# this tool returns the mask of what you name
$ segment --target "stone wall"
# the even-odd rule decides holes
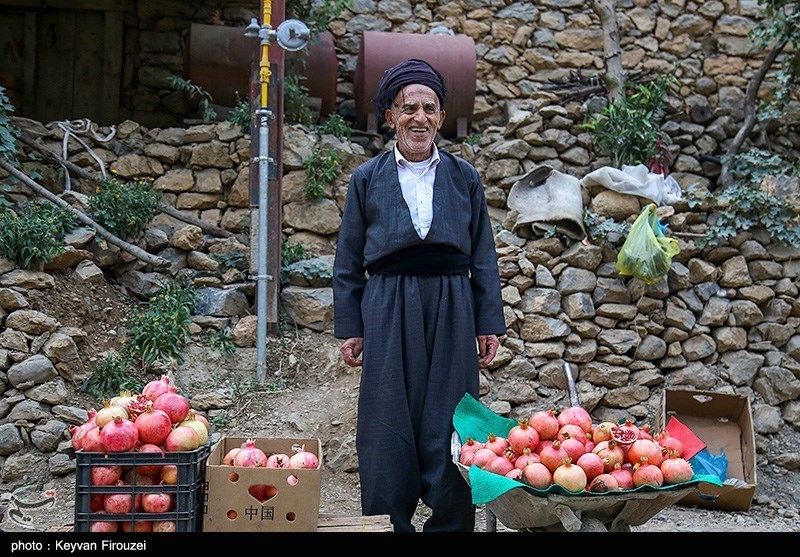
[[[338,61],[337,112],[353,121],[355,114],[355,70],[363,31],[425,34],[441,28],[471,37],[476,44],[477,80],[471,132],[484,134],[493,126],[506,126],[517,110],[540,110],[542,93],[547,85],[574,77],[578,71],[585,77],[603,75],[602,31],[599,20],[587,3],[577,0],[544,0],[536,3],[505,0],[471,0],[412,2],[405,0],[358,0],[328,27],[334,39]],[[681,101],[676,103],[667,129],[676,141],[672,148],[675,171],[701,175],[713,181],[719,172],[718,164],[704,159],[721,155],[739,128],[746,85],[763,61],[763,52],[755,51],[748,33],[756,23],[759,12],[757,0],[715,0],[699,2],[688,0],[622,0],[618,4],[623,66],[627,72],[649,72],[649,76],[664,74],[677,62]],[[180,123],[187,110],[186,97],[168,86],[168,77],[184,73],[190,23],[217,22],[240,27],[259,15],[259,3],[249,0],[229,2],[213,17],[217,4],[209,1],[196,3],[144,0],[126,20],[126,37],[132,53],[126,60],[123,111],[126,117],[148,126],[170,126]],[[577,127],[585,118],[584,100],[563,103],[551,98],[551,102],[566,111],[538,142],[541,158],[557,158],[578,174],[589,164],[587,136]],[[770,148],[791,158],[799,156],[800,134],[775,124],[770,134]],[[800,116],[800,102],[794,101],[784,122],[796,121]],[[776,84],[773,71],[762,84],[762,97]]]

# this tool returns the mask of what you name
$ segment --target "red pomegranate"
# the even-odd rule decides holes
[[[106,533],[113,532],[117,532],[119,523],[111,521],[93,521],[90,525],[90,532],[102,532]]]
[[[540,462],[540,456],[527,448],[518,456],[515,461],[515,467],[521,469],[533,462]]]
[[[185,419],[190,408],[188,399],[182,395],[178,394],[176,386],[171,385],[169,391],[159,396],[153,403],[153,408],[166,412],[173,424],[177,424]]]
[[[169,392],[171,384],[168,376],[164,375],[159,379],[151,381],[145,385],[141,394],[153,402],[162,394]]]
[[[567,424],[573,424],[578,426],[586,433],[592,433],[592,419],[588,412],[582,406],[571,406],[561,411],[557,416],[559,424],[562,427]]]
[[[156,493],[146,493],[142,495],[141,503],[143,511],[151,513],[161,513],[171,511],[173,500],[173,496],[171,493],[163,492],[158,492]]]
[[[574,462],[583,469],[586,474],[588,482],[590,482],[599,475],[604,473],[605,469],[603,460],[597,454],[589,452],[582,455]]]
[[[167,451],[169,452],[192,451],[200,447],[200,439],[196,431],[192,428],[188,426],[178,426],[171,430],[164,443]]]
[[[652,440],[644,439],[636,439],[630,446],[626,454],[626,460],[632,464],[636,464],[642,461],[642,458],[646,458],[649,463],[659,467],[664,458],[663,451],[664,449]]]
[[[663,477],[664,485],[671,485],[691,481],[694,474],[690,463],[679,456],[677,452],[671,452],[668,456],[660,465]]]
[[[489,433],[486,441],[484,445],[485,447],[490,449],[498,456],[500,456],[510,447],[508,439],[500,436],[496,436],[494,433]]]
[[[604,473],[596,476],[591,480],[587,489],[592,492],[597,493],[602,493],[610,491],[619,490],[620,488],[618,483],[614,476],[608,473]]]
[[[141,495],[136,493],[135,500],[132,493],[110,493],[105,495],[104,504],[104,509],[106,513],[117,514],[131,513],[140,509]],[[115,485],[121,486],[126,485],[123,481],[119,481]]]
[[[617,482],[621,490],[633,489],[635,486],[633,481],[632,472],[630,469],[624,468],[618,464],[609,473]]]
[[[498,456],[495,452],[488,448],[484,447],[475,451],[473,459],[473,464],[481,468],[485,468],[489,461],[493,459]]]
[[[156,476],[160,474],[163,464],[137,464],[136,469],[137,473],[146,476]],[[164,458],[164,452],[160,446],[150,443],[145,443],[139,447],[138,452],[143,453],[158,453]]]
[[[535,489],[544,490],[548,488],[552,483],[552,474],[546,466],[540,462],[534,462],[526,466],[523,470],[523,478],[526,483]]]
[[[70,429],[71,439],[71,443],[74,450],[79,450],[83,448],[83,437],[88,430],[98,427],[96,423],[95,424],[96,411],[91,409],[88,413],[88,420],[79,426],[74,426]]]
[[[82,438],[82,450],[86,452],[107,452],[102,441],[101,434],[102,428],[95,426],[95,427],[87,429]]]
[[[501,475],[505,475],[506,474],[515,468],[514,465],[515,453],[511,450],[507,450],[501,455],[495,457],[487,463],[484,469],[491,472]]]
[[[655,487],[661,487],[664,481],[663,474],[658,466],[656,466],[647,462],[646,457],[642,457],[644,458],[643,462],[634,466],[633,477],[633,482],[636,487],[647,485]]]
[[[578,440],[571,437],[567,437],[562,441],[560,442],[561,448],[565,450],[574,464],[575,464],[580,456],[586,453],[584,445]]]
[[[235,447],[231,449],[227,452],[223,458],[223,465],[233,466],[233,461],[235,456],[241,449],[244,445],[244,442],[241,447]]]
[[[564,461],[569,458],[569,454],[561,447],[561,442],[555,440],[550,446],[543,448],[539,454],[542,465],[543,463],[553,474],[559,466],[563,465]]]
[[[505,474],[505,477],[507,477],[518,481],[522,481],[522,470],[516,467],[511,470]]]
[[[533,451],[539,443],[539,435],[536,429],[530,425],[528,419],[519,419],[517,424],[510,429],[508,433],[507,438],[510,448],[518,455],[522,454],[526,448]]]
[[[137,429],[141,443],[146,444],[160,444],[164,442],[172,429],[172,424],[171,419],[167,413],[162,410],[154,409],[150,406],[136,418],[134,423]]]
[[[107,452],[125,452],[133,450],[137,445],[139,438],[138,430],[132,421],[115,416],[114,420],[102,427],[100,435],[101,440]]]
[[[92,466],[91,471],[92,485],[100,485],[104,486],[109,485],[114,485],[122,478],[122,467],[119,465],[109,465],[107,466]]]
[[[604,471],[609,472],[614,469],[617,464],[621,465],[624,461],[625,455],[619,445],[613,440],[598,442],[593,451],[594,453],[601,457],[604,463]]]
[[[556,411],[554,408],[548,411],[538,411],[533,413],[529,421],[530,425],[536,429],[539,435],[541,440],[554,439],[560,427],[560,425],[556,416]]]
[[[300,468],[317,469],[319,466],[319,459],[315,454],[309,451],[305,450],[304,446],[289,457],[289,468]]]
[[[254,439],[247,439],[243,447],[236,454],[233,461],[234,466],[251,467],[267,467],[268,459],[267,455],[260,448],[256,447]],[[281,466],[285,468],[288,467],[290,458],[285,455],[286,466]]]
[[[568,491],[575,493],[585,490],[587,483],[587,478],[585,472],[581,467],[571,463],[570,459],[566,459],[564,463],[553,472],[553,483],[562,486]]]

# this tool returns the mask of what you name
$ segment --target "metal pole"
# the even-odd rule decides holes
[[[266,314],[267,310],[267,281],[272,278],[267,273],[267,227],[268,209],[269,157],[269,119],[271,115],[268,106],[268,88],[271,72],[269,61],[269,39],[265,35],[261,42],[261,57],[259,61],[261,90],[261,105],[257,113],[259,117],[259,154],[258,159],[259,169],[258,244],[257,290],[257,360],[256,379],[259,384],[263,384],[266,379],[266,346],[267,324]],[[264,28],[270,29],[271,17],[271,4],[270,0],[264,0],[263,5],[262,24]]]

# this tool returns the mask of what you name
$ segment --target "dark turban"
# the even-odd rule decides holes
[[[379,121],[383,118],[386,110],[391,107],[394,98],[401,89],[410,84],[420,84],[431,88],[436,94],[442,108],[447,97],[447,89],[442,75],[428,63],[419,59],[409,59],[386,70],[377,86],[377,93],[372,103],[375,107]]]

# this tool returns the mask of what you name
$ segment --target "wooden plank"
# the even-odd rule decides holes
[[[0,6],[26,7],[34,7],[36,8],[43,7],[45,1],[41,0],[0,0]]]
[[[36,62],[38,27],[38,14],[32,11],[26,13],[24,27],[24,37],[25,41],[24,46],[23,93],[22,107],[19,107],[21,113],[24,110],[27,113],[33,110],[36,104],[36,86],[37,66]]]
[[[26,40],[24,34],[25,13],[19,10],[13,10],[0,16],[0,84],[5,88],[7,97],[19,113],[22,108],[24,90],[24,76],[26,68],[25,51]]]
[[[121,78],[123,62],[123,37],[124,33],[123,16],[122,12],[110,11],[105,13],[105,28],[103,44],[104,48],[102,75],[102,98],[100,116],[97,122],[103,125],[109,125],[117,123],[119,119],[119,110],[121,87]]]
[[[37,45],[37,60],[38,66],[36,92],[36,111],[30,116],[44,123],[68,118],[72,105],[72,88],[65,86],[73,80],[74,41],[80,37],[74,37],[76,15],[74,11],[47,10],[41,14]]]
[[[318,522],[317,532],[378,532],[393,531],[389,515],[363,516],[352,516],[320,514]]]
[[[110,11],[122,11],[133,10],[135,7],[135,2],[132,0],[47,0],[46,4],[48,8],[83,10]],[[43,4],[46,2],[40,2]]]
[[[100,77],[102,73],[102,65],[104,57],[104,39],[105,33],[104,14],[96,11],[81,11],[75,13],[75,27],[73,31],[74,42],[73,75],[71,82],[72,92],[72,104],[68,114],[64,116],[71,119],[88,118],[94,121],[102,119],[103,81]]]

